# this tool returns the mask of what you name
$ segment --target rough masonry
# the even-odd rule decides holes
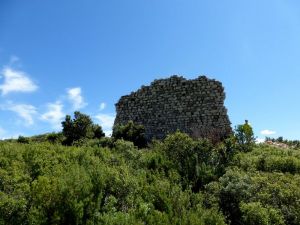
[[[145,126],[145,132],[147,140],[156,139],[161,139],[165,138],[167,134],[176,132],[178,130],[186,133],[195,138],[208,138],[214,141],[218,141],[228,136],[232,133],[231,124],[227,114],[227,110],[224,105],[225,95],[224,89],[221,82],[203,76],[190,80],[175,75],[165,79],[154,80],[150,86],[143,86],[137,91],[122,97],[116,105],[117,114],[114,124],[125,124],[131,120],[135,123]]]

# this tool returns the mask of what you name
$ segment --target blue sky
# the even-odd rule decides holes
[[[226,105],[233,126],[243,123],[246,118],[250,121],[255,131],[255,135],[262,139],[265,135],[274,137],[281,136],[292,139],[300,139],[300,89],[300,2],[295,0],[229,0],[225,1],[179,0],[108,0],[42,0],[0,0],[0,7],[0,138],[7,138],[22,135],[31,135],[60,130],[60,122],[66,114],[70,114],[77,109],[90,115],[108,131],[113,120],[115,112],[114,104],[118,101],[119,97],[150,83],[153,79],[169,77],[174,74],[182,75],[187,78],[195,78],[201,74],[221,81],[225,87],[227,96]]]

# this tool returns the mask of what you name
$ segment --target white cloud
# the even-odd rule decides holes
[[[34,124],[34,121],[33,116],[37,114],[37,111],[35,107],[31,105],[27,104],[16,104],[10,103],[7,105],[2,106],[0,107],[4,110],[7,110],[15,112],[20,117],[24,119],[26,127]]]
[[[115,115],[105,114],[99,114],[94,117],[99,121],[99,123],[104,131],[106,135],[111,135],[112,131],[113,123],[114,125]]]
[[[0,85],[0,89],[2,93],[2,95],[5,95],[11,92],[34,92],[38,87],[27,75],[25,72],[21,71],[15,70],[9,67],[5,67],[2,71],[2,74],[4,79],[4,83]]]
[[[63,119],[65,114],[62,112],[63,106],[61,102],[58,101],[54,103],[48,103],[47,106],[47,112],[41,115],[41,119],[44,121],[48,122],[52,125],[53,129],[57,130],[61,129],[61,122]]]
[[[264,143],[265,139],[261,138],[257,138],[255,141],[257,144],[262,143]]]
[[[88,104],[86,103],[85,103],[84,99],[81,92],[82,92],[80,87],[77,87],[73,88],[67,89],[68,98],[72,104],[74,110],[77,110],[86,106]]]
[[[106,103],[102,102],[99,107],[100,112],[101,111],[105,109],[106,107]]]
[[[272,135],[276,134],[276,131],[272,131],[267,129],[266,130],[262,130],[260,133],[263,135]]]

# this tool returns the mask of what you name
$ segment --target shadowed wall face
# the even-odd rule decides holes
[[[179,130],[188,134],[196,138],[208,138],[214,141],[218,141],[225,137],[229,136],[232,132],[231,125],[227,114],[227,110],[224,105],[225,93],[221,83],[215,80],[206,78],[205,76],[201,76],[196,79],[188,80],[182,77],[174,76],[167,79],[162,79],[153,81],[150,86],[143,86],[137,91],[122,97],[116,105],[117,116],[114,124],[125,124],[131,120],[135,123],[145,126],[146,138],[149,140],[154,139],[163,139],[168,134]]]

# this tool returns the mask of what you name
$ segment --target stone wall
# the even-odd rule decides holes
[[[173,76],[167,79],[154,80],[150,86],[143,86],[137,91],[122,97],[116,105],[117,116],[116,114],[115,124],[125,124],[131,120],[135,123],[144,125],[147,139],[162,139],[168,134],[179,130],[186,133],[195,138],[204,137],[217,141],[232,134],[231,124],[227,114],[227,110],[224,105],[225,96],[224,89],[221,83],[215,80],[206,78],[205,76],[201,76],[196,79],[190,80],[177,76]]]

